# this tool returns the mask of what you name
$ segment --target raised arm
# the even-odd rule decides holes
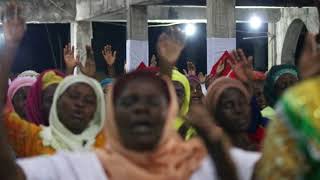
[[[116,76],[116,72],[115,69],[114,64],[116,60],[117,51],[112,51],[112,47],[111,45],[107,45],[103,48],[102,53],[102,54],[106,63],[107,63],[107,76],[113,78]]]
[[[169,77],[171,77],[172,70],[176,63],[181,53],[185,46],[184,43],[184,38],[185,38],[182,32],[178,29],[174,28],[170,28],[168,31],[161,34],[158,40],[157,46],[157,50],[160,61],[159,62],[160,68],[160,72],[162,75],[166,75]]]
[[[242,49],[237,49],[232,52],[231,55],[234,61],[234,63],[231,62],[231,60],[228,60],[228,62],[232,68],[236,75],[238,79],[239,80],[247,87],[248,91],[252,94],[253,90],[253,79],[254,75],[253,62],[253,57],[251,56],[247,57]]]
[[[64,49],[64,60],[66,67],[66,71],[64,72],[68,75],[72,75],[73,73],[74,68],[78,65],[79,65],[79,56],[75,57],[74,54],[74,46],[70,46],[72,45],[70,43],[66,45]]]
[[[229,142],[227,138],[224,134],[221,128],[217,127],[214,122],[210,115],[202,105],[196,105],[198,106],[193,106],[190,110],[187,118],[187,122],[191,124],[196,130],[198,134],[204,142],[207,148],[209,154],[211,158],[215,165],[216,170],[219,177],[219,179],[234,180],[238,179],[238,176],[235,164],[233,162],[229,152]]]
[[[85,47],[86,51],[86,59],[84,67],[81,62],[80,64],[79,62],[79,66],[82,73],[92,78],[95,78],[96,74],[96,64],[95,62],[93,50],[91,46],[88,45]]]
[[[24,19],[20,16],[21,10],[16,3],[10,3],[7,4],[5,12],[3,16],[3,20],[5,40],[5,45],[0,51],[0,66],[1,70],[0,83],[0,95],[1,97],[0,106],[2,114],[0,121],[0,175],[0,180],[25,180],[24,174],[20,167],[16,164],[11,152],[8,146],[7,138],[3,122],[3,114],[7,87],[9,74],[16,51],[25,33],[26,27]]]

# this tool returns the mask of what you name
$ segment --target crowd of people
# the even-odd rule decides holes
[[[153,57],[149,67],[141,66],[134,71],[116,75],[114,64],[118,55],[109,44],[101,52],[107,64],[106,78],[99,83],[96,79],[96,67],[91,46],[85,47],[87,55],[84,65],[74,54],[74,48],[69,44],[64,47],[64,61],[67,67],[64,72],[52,69],[39,73],[31,70],[9,77],[13,60],[26,30],[25,20],[19,15],[21,10],[16,3],[9,3],[5,9],[3,21],[5,44],[0,51],[0,108],[2,112],[0,123],[0,180],[89,180],[122,180],[129,179],[180,180],[239,179],[243,180],[256,179],[320,179],[320,99],[318,88],[320,83],[320,56],[315,35],[311,34],[307,36],[299,67],[287,64],[274,66],[267,72],[255,71],[252,64],[253,58],[248,56],[240,49],[225,53],[208,76],[198,72],[194,64],[188,62],[188,68],[181,73],[175,66],[184,46],[184,37],[179,29],[171,28],[160,34],[157,45],[157,56]]]

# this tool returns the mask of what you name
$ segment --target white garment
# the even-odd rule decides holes
[[[256,163],[260,158],[262,153],[258,153],[244,150],[236,148],[232,148],[230,151],[230,154],[234,162],[237,169],[238,177],[241,180],[250,180],[254,171],[254,168]],[[207,157],[206,157],[202,163],[201,167],[195,172],[191,178],[191,180],[213,180],[220,179],[217,177],[217,173],[214,167],[214,163],[209,156]]]
[[[204,95],[205,97],[207,94],[207,90],[205,84],[201,84],[201,88],[202,92]]]
[[[251,179],[257,162],[261,157],[261,153],[249,151],[247,151],[237,148],[232,148],[230,152],[237,169],[239,179],[242,180],[249,180]]]
[[[43,127],[43,129],[40,133],[40,136],[44,145],[49,146],[57,150],[81,151],[85,151],[90,150],[96,141],[96,137],[101,131],[104,126],[105,118],[105,103],[103,91],[100,84],[95,80],[83,75],[67,76],[62,82],[60,82],[56,90],[53,98],[53,102],[50,110],[49,121],[49,127]],[[70,131],[60,122],[57,111],[57,101],[70,86],[79,83],[83,83],[89,85],[94,91],[96,95],[97,101],[96,111],[93,118],[88,127],[81,134],[77,135],[74,134]]]
[[[59,153],[53,156],[46,156],[33,158],[29,159],[19,160],[18,163],[22,168],[28,180],[106,180],[108,179],[98,159],[94,153]],[[230,152],[233,159],[236,165],[238,173],[239,180],[250,180],[256,163],[259,159],[261,155],[258,153],[241,150],[242,149],[233,148]],[[218,180],[213,162],[208,155],[204,160],[202,164],[198,170],[192,175],[191,180]]]
[[[30,77],[37,78],[39,75],[40,74],[35,71],[31,70],[27,70],[23,72],[18,75],[18,77]]]
[[[94,153],[90,152],[74,153],[70,153],[60,152],[55,155],[51,156],[43,156],[32,158],[18,160],[18,163],[23,170],[25,174],[27,180],[108,180],[103,169],[99,161]]]

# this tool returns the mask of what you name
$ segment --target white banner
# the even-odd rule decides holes
[[[207,73],[210,73],[211,69],[218,60],[223,54],[226,51],[230,51],[236,49],[236,38],[207,38]]]
[[[127,64],[126,68],[127,72],[129,72],[135,70],[140,64],[142,61],[147,67],[149,64],[149,52],[148,41],[126,40],[126,56]]]

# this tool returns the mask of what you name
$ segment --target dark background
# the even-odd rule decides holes
[[[20,47],[18,51],[13,65],[12,72],[14,74],[20,73],[26,70],[34,70],[38,72],[54,68],[59,69],[63,71],[65,69],[63,61],[63,47],[69,42],[70,36],[70,24],[28,24],[28,29]],[[111,44],[117,52],[116,70],[119,74],[123,72],[124,63],[126,58],[126,28],[125,23],[103,23],[93,22],[93,32],[92,46],[94,50],[98,72],[105,72],[106,65],[101,54],[102,47],[107,44]],[[259,30],[253,31],[247,23],[237,23],[236,28],[237,48],[242,48],[248,56],[254,56],[254,66],[256,70],[266,71],[268,66],[268,53],[267,24],[263,24]],[[191,61],[196,65],[198,72],[202,72],[206,73],[206,24],[196,24],[197,28],[197,32],[194,36],[188,37],[185,48],[177,64],[178,70],[186,69],[186,62]],[[162,27],[149,27],[149,57],[156,53],[155,48],[158,36],[168,27],[164,26]],[[307,30],[305,26],[300,35],[295,55],[296,65],[303,49],[304,40]],[[0,33],[0,48],[4,43],[3,34]],[[175,25],[180,28],[184,28],[185,24]],[[254,39],[244,39],[249,37]]]
[[[69,42],[70,36],[70,24],[29,24],[25,37],[17,54],[12,71],[15,73],[19,73],[25,70],[31,69],[39,72],[51,68],[64,69],[63,58],[63,47]],[[111,24],[107,23],[93,23],[93,36],[92,45],[95,53],[95,57],[97,64],[98,71],[105,71],[106,65],[101,54],[101,51],[104,45],[111,44],[116,51],[117,49],[117,57],[116,68],[119,73],[123,71],[124,62],[126,58],[126,28],[124,23]],[[186,47],[182,53],[177,65],[180,70],[186,68],[186,61],[192,61],[197,67],[198,71],[205,72],[206,70],[206,24],[197,24],[197,31],[195,35],[187,38]],[[264,35],[267,31],[267,27],[266,23],[258,32],[250,32],[247,24],[237,24],[237,47],[243,48],[248,55],[254,55],[254,42],[261,41],[264,46],[265,53],[258,58],[260,63],[261,61],[266,65],[262,69],[266,68],[267,56],[267,38],[263,38],[251,40],[243,40],[244,37],[251,37]],[[156,42],[158,37],[167,27],[149,27],[149,55],[151,59],[152,54],[156,54],[155,49]],[[184,24],[178,25],[177,26],[184,29]]]
[[[51,68],[64,69],[63,58],[63,48],[70,40],[70,24],[29,24],[25,37],[17,54],[12,71],[15,73],[19,73],[25,70],[31,69],[40,72],[46,69]],[[124,23],[111,24],[109,23],[93,23],[93,31],[94,31],[92,44],[95,54],[97,65],[99,71],[104,71],[106,66],[102,57],[101,50],[105,44],[109,44],[113,45],[114,49],[118,51],[118,60],[116,63],[116,70],[122,73],[126,54],[126,28]],[[237,24],[237,47],[243,48],[248,55],[259,54],[255,58],[255,67],[260,70],[266,70],[267,66],[267,45],[268,43],[267,38],[263,38],[247,40],[242,39],[245,37],[264,36],[267,29],[266,23],[258,32],[251,32],[247,24]],[[196,35],[187,40],[186,47],[177,65],[181,69],[186,68],[186,61],[190,60],[195,63],[199,71],[206,72],[206,24],[198,24],[198,30]],[[313,6],[313,0],[236,0],[236,6],[299,6]],[[165,27],[149,28],[149,52],[150,58],[155,52],[155,46],[158,35],[163,31]],[[169,0],[164,5],[199,5],[204,6],[207,0]],[[295,55],[297,60],[303,47],[304,36],[307,30],[304,29],[298,43],[298,49]],[[0,38],[0,46],[3,45],[3,34]],[[259,53],[255,53],[254,47],[259,47]],[[184,25],[177,25],[181,27]]]

